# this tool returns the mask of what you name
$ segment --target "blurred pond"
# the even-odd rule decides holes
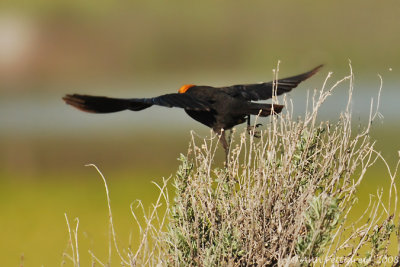
[[[25,95],[3,96],[0,100],[0,122],[2,130],[0,136],[14,135],[27,136],[33,135],[50,136],[71,136],[78,135],[82,137],[95,133],[99,134],[106,132],[110,133],[129,132],[133,136],[138,133],[157,130],[174,133],[191,129],[203,128],[196,122],[186,115],[183,110],[176,108],[167,108],[155,106],[140,112],[127,111],[110,114],[94,114],[84,113],[64,104],[61,98],[64,94],[44,93],[40,92],[33,95],[29,94]],[[353,117],[357,120],[367,120],[371,107],[371,101],[376,106],[378,100],[379,86],[374,88],[369,85],[364,86],[355,83],[352,101]],[[395,83],[385,82],[381,93],[379,111],[383,115],[385,124],[398,123],[398,114],[400,114],[400,108],[397,102],[400,97],[400,91]],[[337,88],[323,105],[319,114],[321,120],[331,120],[337,118],[347,105],[348,93],[348,82]],[[306,82],[306,89],[303,84],[287,95],[293,106],[294,116],[304,116],[308,93],[310,100],[313,91],[308,89],[311,82]],[[108,96],[123,97],[150,97],[170,92],[163,92],[152,89],[140,91],[115,90],[103,93]],[[89,91],[96,95],[96,90],[92,89],[84,92]],[[279,101],[283,101],[281,96]]]

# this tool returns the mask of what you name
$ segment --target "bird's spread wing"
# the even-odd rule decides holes
[[[176,107],[185,109],[189,110],[210,111],[210,104],[204,101],[195,98],[188,94],[170,93],[172,94],[167,94],[152,98],[144,98],[140,99],[136,98],[130,100],[131,105],[129,109],[135,110],[136,105],[146,104],[152,105],[156,105],[168,107]]]
[[[137,111],[145,109],[153,105],[156,105],[168,107],[177,107],[192,110],[210,111],[210,107],[209,103],[195,99],[189,95],[181,94],[175,94],[167,94],[152,98],[134,98],[130,99],[114,98],[100,96],[80,95],[81,94],[66,95],[63,99],[66,103],[75,107],[83,111],[95,113],[107,113],[116,112],[124,110],[130,110]]]
[[[113,98],[106,97],[100,96],[82,95],[78,94],[73,94],[71,95],[64,95],[63,99],[67,105],[68,104],[82,111],[94,113],[108,113],[121,111],[129,108],[129,101],[125,99]],[[147,107],[142,107],[145,108]]]
[[[263,83],[253,84],[239,85],[235,85],[228,87],[222,89],[228,94],[234,97],[239,97],[249,101],[265,100],[271,98],[275,93],[276,88],[276,95],[280,95],[290,91],[294,88],[298,86],[298,84],[307,79],[316,73],[324,65],[321,65],[305,73],[299,75],[281,79],[274,81]]]

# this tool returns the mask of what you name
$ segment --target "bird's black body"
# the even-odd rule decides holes
[[[238,124],[245,122],[247,115],[251,114],[251,110],[256,103],[247,102],[236,98],[217,88],[206,86],[193,86],[186,91],[185,93],[195,98],[209,103],[210,111],[201,111],[189,109],[185,109],[187,114],[194,119],[218,132],[222,129],[226,130],[231,128]],[[254,112],[259,112],[260,108],[256,108]]]
[[[178,93],[167,94],[152,98],[141,98],[123,99],[83,95],[67,95],[63,98],[66,103],[86,112],[101,113],[107,113],[125,110],[139,111],[154,105],[183,108],[188,115],[197,121],[213,129],[216,133],[221,135],[221,142],[226,151],[228,147],[223,131],[245,122],[250,115],[258,115],[265,117],[275,113],[281,112],[283,106],[252,102],[252,101],[265,100],[270,98],[274,95],[280,95],[290,91],[303,81],[315,74],[322,66],[321,65],[308,72],[299,75],[270,82],[264,83],[240,85],[236,85],[225,87],[219,87],[188,85],[182,86]]]

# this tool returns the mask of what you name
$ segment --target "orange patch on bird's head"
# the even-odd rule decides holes
[[[196,85],[190,84],[186,84],[188,85],[184,85],[177,91],[182,94],[183,93],[184,93],[190,88]]]

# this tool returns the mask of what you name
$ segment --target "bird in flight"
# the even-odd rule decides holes
[[[77,94],[67,95],[62,98],[68,104],[82,111],[94,113],[108,113],[121,111],[125,110],[138,111],[148,108],[154,105],[183,108],[187,114],[195,120],[213,129],[214,132],[219,135],[220,141],[227,155],[228,153],[228,145],[225,135],[225,130],[230,129],[236,125],[247,122],[250,127],[250,115],[258,115],[262,117],[280,113],[284,106],[275,104],[257,103],[252,101],[271,99],[275,94],[280,95],[288,92],[297,87],[299,83],[307,79],[316,73],[323,65],[319,65],[313,69],[303,74],[268,82],[220,87],[216,87],[190,84],[182,86],[177,93],[172,93],[150,98],[113,98],[101,96],[94,96]]]

